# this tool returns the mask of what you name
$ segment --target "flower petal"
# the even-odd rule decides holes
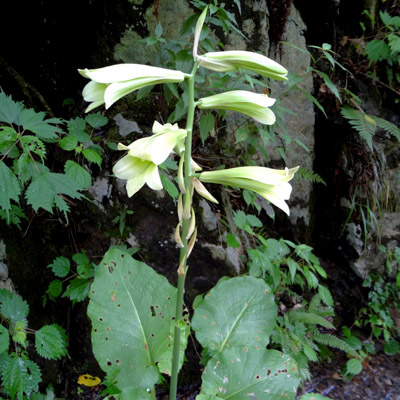
[[[131,155],[126,155],[115,164],[113,168],[113,172],[116,177],[120,179],[131,179],[136,176],[141,175],[145,172],[148,167],[150,163],[149,161],[144,161],[135,157],[129,156]]]
[[[128,197],[131,197],[141,189],[145,183],[145,179],[144,174],[141,174],[137,176],[128,180],[126,186]]]
[[[144,176],[145,181],[146,183],[151,189],[156,190],[162,190],[163,188],[158,169],[158,166],[154,164],[150,164],[146,170]]]

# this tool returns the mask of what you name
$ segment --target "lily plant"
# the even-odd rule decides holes
[[[205,185],[214,184],[249,190],[264,198],[289,215],[288,202],[292,188],[290,182],[298,168],[278,170],[257,166],[246,166],[221,170],[200,172],[201,168],[192,160],[192,138],[196,109],[218,109],[229,110],[249,116],[262,124],[274,124],[275,116],[270,107],[274,104],[275,100],[267,95],[239,90],[219,93],[211,96],[195,99],[195,76],[199,67],[221,72],[245,69],[269,78],[280,80],[286,80],[287,70],[278,63],[263,55],[246,51],[211,52],[198,56],[198,47],[200,34],[207,12],[207,6],[198,20],[195,30],[193,52],[193,67],[190,74],[178,71],[136,64],[114,65],[97,69],[80,69],[79,73],[90,80],[83,90],[83,97],[89,104],[87,112],[103,104],[108,108],[124,96],[145,86],[172,82],[179,83],[186,80],[188,89],[188,108],[185,127],[181,128],[176,124],[161,124],[155,120],[153,127],[153,135],[135,140],[130,145],[119,144],[118,149],[127,152],[114,166],[113,171],[116,177],[126,181],[127,196],[134,196],[146,183],[152,190],[161,190],[163,186],[159,175],[158,166],[164,162],[172,152],[180,158],[177,179],[181,193],[178,202],[178,223],[175,233],[175,239],[180,250],[177,272],[177,298],[175,308],[175,327],[173,333],[173,352],[170,366],[166,370],[170,372],[170,399],[176,399],[178,374],[181,364],[179,355],[182,329],[185,279],[188,271],[188,258],[195,243],[197,232],[193,198],[195,192],[213,202],[218,202],[217,198],[211,194]]]

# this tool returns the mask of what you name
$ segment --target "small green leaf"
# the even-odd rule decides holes
[[[240,243],[233,234],[229,233],[226,236],[226,241],[228,246],[234,248],[238,248],[240,247]]]
[[[163,30],[162,25],[159,23],[158,23],[155,29],[155,34],[157,38],[160,38],[162,36]]]
[[[318,288],[318,292],[323,302],[329,307],[333,307],[334,303],[332,296],[328,288],[322,285],[319,285]]]
[[[59,143],[60,147],[64,150],[68,151],[72,151],[73,150],[77,147],[78,143],[78,141],[76,137],[72,135],[68,135],[64,137],[59,141]]]
[[[291,258],[289,258],[286,260],[289,270],[292,284],[293,282],[294,284],[294,280],[297,270],[300,269],[300,268],[297,262]]]
[[[53,263],[48,265],[48,268],[51,268],[53,273],[58,277],[62,278],[67,276],[70,270],[70,263],[68,259],[62,256],[60,256],[53,260]]]
[[[82,152],[83,155],[89,162],[97,164],[99,166],[101,165],[102,159],[101,155],[95,150],[94,150],[90,147],[85,149]]]
[[[71,301],[75,301],[79,302],[83,300],[87,297],[90,287],[91,282],[87,279],[76,278],[71,281],[66,290],[62,296],[63,297],[69,297]]]
[[[298,400],[331,400],[330,398],[323,396],[317,393],[307,393],[300,397]]]
[[[55,298],[61,295],[62,289],[62,283],[60,280],[56,279],[49,284],[47,291],[46,289],[46,294],[51,298]]]
[[[366,53],[369,59],[373,62],[375,62],[383,60],[387,60],[389,57],[390,49],[389,47],[384,41],[380,40],[373,40],[369,42],[368,42],[365,48]]]
[[[303,348],[304,353],[310,361],[316,362],[318,361],[318,357],[316,352],[310,346],[305,344]]]
[[[160,176],[161,181],[164,188],[167,192],[174,200],[178,199],[179,195],[179,192],[177,188],[170,178],[165,175],[166,174],[161,173]]]
[[[33,109],[23,109],[20,115],[19,124],[22,125],[24,130],[30,131],[36,134],[40,139],[45,140],[49,140],[58,139],[58,133],[63,132],[56,126],[52,125],[53,122],[61,122],[61,120],[44,120],[46,114],[43,112],[36,113]]]
[[[66,347],[65,334],[66,333],[62,334],[61,329],[58,325],[45,325],[35,333],[35,346],[37,351],[43,358],[56,360],[61,358],[67,353]]]
[[[391,338],[385,343],[384,348],[385,353],[392,355],[394,355],[400,352],[400,348],[399,344],[395,339]]]
[[[7,96],[1,89],[0,91],[0,121],[5,122],[9,124],[18,124],[19,120],[19,116],[24,108],[23,102],[16,102],[12,100],[11,96]]]
[[[346,363],[345,374],[348,375],[355,375],[359,374],[362,370],[363,369],[362,364],[359,360],[355,359],[351,359]]]
[[[93,128],[99,128],[106,125],[108,122],[108,118],[103,115],[100,113],[90,113],[92,114],[88,114],[85,118],[85,121]]]

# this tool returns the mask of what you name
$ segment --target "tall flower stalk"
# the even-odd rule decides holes
[[[126,180],[128,196],[134,195],[145,183],[153,190],[162,190],[162,185],[157,167],[173,152],[180,157],[177,177],[181,193],[178,201],[177,212],[179,220],[175,233],[175,238],[180,251],[177,273],[177,296],[175,312],[173,347],[171,365],[170,400],[176,399],[180,362],[185,280],[188,268],[188,259],[195,242],[197,230],[192,202],[194,191],[213,202],[217,202],[202,183],[226,185],[237,188],[251,190],[289,214],[289,209],[285,201],[289,199],[292,187],[289,183],[298,168],[276,170],[260,167],[241,167],[218,171],[197,172],[201,169],[192,159],[192,139],[195,109],[224,109],[240,112],[255,119],[260,123],[270,125],[275,122],[275,115],[269,107],[276,101],[266,95],[242,91],[227,92],[195,100],[195,76],[199,66],[212,70],[225,71],[248,69],[274,79],[285,80],[287,71],[280,65],[264,56],[248,52],[234,52],[208,53],[202,56],[198,55],[198,45],[201,31],[207,12],[207,6],[199,18],[196,26],[193,50],[194,64],[190,74],[165,69],[133,64],[106,67],[95,70],[79,70],[80,74],[92,80],[85,87],[83,95],[86,101],[91,103],[86,111],[89,111],[103,104],[108,108],[116,101],[130,92],[151,84],[187,81],[188,108],[185,129],[181,129],[177,125],[153,123],[153,136],[139,139],[128,145],[119,144],[118,149],[127,151],[126,155],[117,162],[113,170],[116,177]]]

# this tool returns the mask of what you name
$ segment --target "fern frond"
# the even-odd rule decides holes
[[[394,124],[382,118],[380,118],[375,116],[371,116],[376,123],[378,127],[382,128],[383,129],[392,136],[395,137],[400,143],[400,128],[399,128]]]
[[[314,325],[320,325],[326,328],[331,329],[335,329],[333,325],[328,321],[324,318],[319,315],[310,312],[295,310],[287,312],[287,314],[289,318],[292,322],[301,322],[305,324]]]
[[[315,330],[312,335],[312,339],[319,343],[332,347],[336,348],[345,352],[357,358],[359,358],[359,356],[357,352],[349,345],[345,342],[339,338],[331,334],[325,334]]]
[[[295,179],[304,179],[309,181],[312,183],[320,183],[325,185],[326,187],[326,183],[320,175],[309,169],[304,167],[300,167],[297,172],[295,176]]]
[[[368,115],[347,105],[346,105],[341,108],[341,113],[344,118],[348,120],[349,124],[358,132],[360,136],[367,144],[372,152],[373,149],[372,139],[375,133],[376,127],[376,122]]]

